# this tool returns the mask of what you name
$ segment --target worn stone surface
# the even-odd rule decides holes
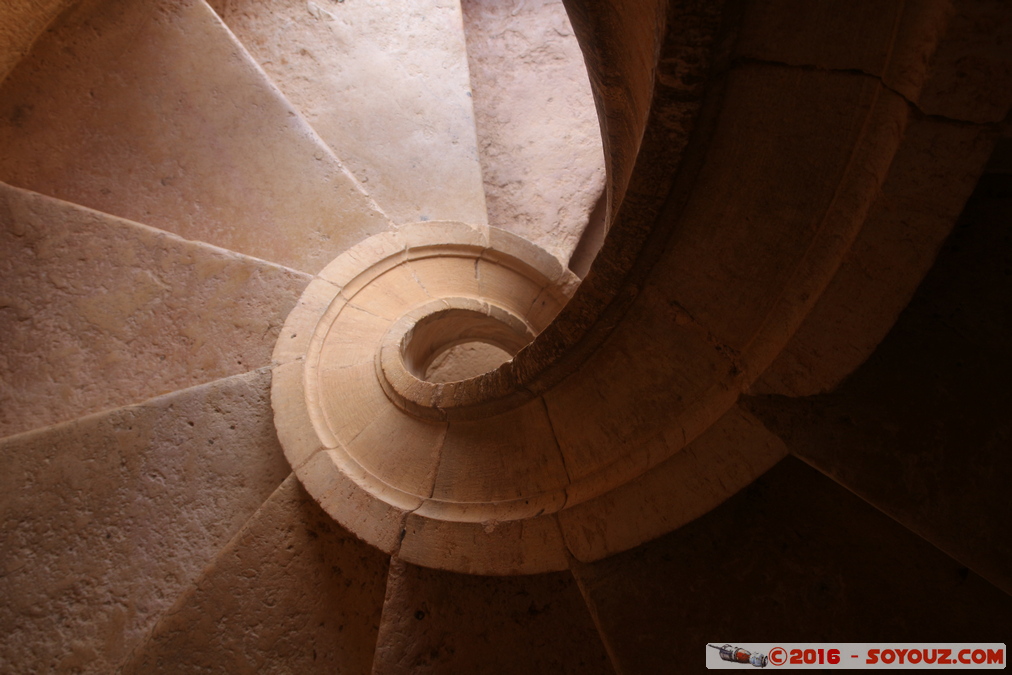
[[[203,1],[161,2],[86,0],[48,31],[0,88],[0,180],[210,243],[313,273],[351,244],[390,226],[356,182],[268,80]]]
[[[662,47],[664,36],[658,29],[666,23],[667,3],[662,0],[652,0],[634,4],[607,2],[592,6],[584,3],[568,2],[567,9],[575,33],[581,42],[590,81],[598,105],[607,173],[606,187],[609,215],[614,215],[625,196],[647,124],[654,91],[655,60]],[[683,63],[670,63],[668,71],[674,84],[681,72],[690,72],[692,68],[680,68]],[[706,60],[705,55],[695,54],[697,64]],[[719,9],[720,3],[710,3]]]
[[[369,673],[378,632],[389,558],[347,533],[323,512],[292,475],[279,487],[159,623],[126,663],[124,673],[228,672],[233,673]]]
[[[0,343],[0,436],[21,432],[267,365],[282,323],[309,279],[307,275],[251,258],[185,240],[163,232],[0,183],[0,328]]]
[[[565,547],[553,514],[565,504],[568,475],[543,402],[537,396],[515,406],[493,401],[489,415],[469,410],[475,380],[435,383],[421,379],[432,358],[444,348],[482,338],[516,353],[558,313],[579,281],[556,257],[514,234],[490,227],[487,235],[462,223],[416,223],[366,239],[337,258],[310,285],[282,329],[274,355],[276,365],[272,396],[278,433],[290,463],[305,487],[340,524],[375,546],[408,561],[468,573],[533,573],[566,568]]]
[[[775,642],[786,638],[799,642],[927,641],[1002,641],[1012,627],[1012,599],[949,557],[797,459],[787,458],[748,488],[696,522],[637,549],[574,570],[600,620],[602,632],[624,673],[670,673],[672,663],[702,663],[702,646],[716,635],[729,635],[742,642]]]
[[[510,353],[494,345],[481,342],[468,342],[450,348],[435,357],[424,374],[424,380],[432,382],[447,382],[466,379],[493,370],[513,357]]]
[[[947,28],[952,15],[952,3],[947,0],[930,0],[913,4],[895,0],[763,0],[745,4],[741,35],[735,48],[741,56],[795,66],[808,66],[841,71],[858,71],[886,79],[890,85],[914,99],[922,86],[928,64]]]
[[[753,417],[735,406],[705,431],[702,435],[684,447],[680,429],[667,429],[658,437],[644,444],[645,463],[668,457],[637,477],[593,499],[580,503],[580,495],[571,489],[568,498],[575,505],[559,513],[558,520],[568,549],[578,561],[593,561],[624,551],[681,527],[716,507],[760,476],[788,453],[784,443]]]
[[[720,121],[693,193],[651,281],[712,335],[712,339],[735,352],[744,352],[742,366],[758,376],[778,352],[834,274],[867,217],[898,148],[909,111],[904,99],[884,88],[876,79],[857,74],[747,64],[730,72]]]
[[[749,398],[744,404],[785,440],[790,450],[1008,592],[1012,593],[1012,542],[993,533],[1005,530],[1012,521],[1012,505],[1005,480],[1012,471],[1012,455],[1008,452],[1012,429],[1009,399],[1005,392],[1012,373],[1007,343],[1012,326],[1008,297],[1012,242],[1007,225],[1012,214],[1012,174],[985,176],[932,269],[896,325],[868,361],[832,393],[798,399],[777,396]]]
[[[765,0],[746,4],[741,38],[736,48],[742,56],[798,66],[812,66],[826,69],[860,71],[880,78],[927,114],[983,124],[1006,118],[1012,99],[1007,83],[1012,75],[1012,20],[1002,0],[930,0],[911,4],[896,0]]]
[[[0,7],[0,81],[2,81],[18,62],[30,49],[33,43],[51,21],[55,19],[64,8],[71,4],[71,0],[9,0]]]
[[[734,394],[729,388],[734,363],[710,342],[707,334],[651,287],[647,287],[619,326],[595,354],[593,365],[587,365],[543,395],[572,482],[596,480],[596,476],[631,463],[642,473],[650,460],[649,440],[666,431],[672,443],[668,454],[696,437],[733,405]],[[609,487],[616,487],[625,481],[618,477]],[[725,384],[715,394],[714,382]]]
[[[573,577],[567,572],[509,578],[469,576],[422,568],[396,560],[392,563],[373,670],[374,675],[445,673],[486,673],[493,675],[540,673],[614,673]]]
[[[928,65],[929,75],[917,97],[917,106],[927,114],[979,123],[997,123],[1006,119],[1012,106],[1012,89],[1007,85],[1012,78],[1012,21],[1007,4],[999,0],[956,0],[953,4],[954,13]]]
[[[462,4],[481,162],[490,223],[527,238],[566,262],[571,258],[604,187],[605,174],[600,127],[581,51],[561,0],[531,0],[519,3],[512,0],[465,0]]]
[[[928,270],[971,193],[992,146],[992,132],[978,127],[916,116],[905,126],[902,142],[866,220],[831,282],[783,351],[749,391],[756,394],[810,395],[832,390],[873,352],[892,326]]]
[[[716,65],[730,68],[709,80],[706,27],[727,18],[736,36],[736,17],[721,17],[718,2],[687,0],[630,3],[621,1],[575,2],[607,118],[611,181],[619,221],[583,288],[605,278],[574,309],[558,331],[543,333],[549,345],[562,344],[569,360],[563,366],[569,387],[537,391],[558,406],[551,413],[570,452],[571,470],[592,477],[596,465],[632,472],[701,432],[738,398],[738,387],[762,370],[789,338],[790,328],[803,324],[805,312],[834,278],[829,270],[849,265],[853,286],[840,297],[873,297],[886,276],[876,264],[863,287],[861,262],[847,257],[849,236],[860,243],[861,226],[888,184],[888,166],[928,167],[915,156],[894,155],[904,132],[923,120],[901,99],[911,97],[905,86],[922,80],[944,50],[899,41],[872,44],[874,55],[888,53],[889,63],[921,68],[905,81],[863,70],[864,45],[893,33],[901,35],[904,19],[878,3],[858,4],[843,32],[860,58],[840,60],[839,65],[754,55]],[[816,640],[1002,640],[1009,631],[1009,599],[965,566],[994,576],[1007,570],[1006,549],[992,543],[1006,529],[1008,500],[994,486],[1006,473],[1002,452],[1008,447],[1004,382],[1008,380],[1006,258],[994,255],[1004,233],[981,246],[984,264],[977,260],[964,264],[976,272],[994,273],[979,285],[969,283],[950,303],[934,307],[944,318],[966,317],[929,338],[943,345],[937,352],[904,346],[882,355],[903,365],[899,375],[921,389],[911,396],[882,370],[861,385],[881,410],[827,406],[820,417],[786,416],[794,437],[816,450],[805,458],[915,529],[914,534],[791,458],[722,507],[657,542],[585,567],[575,566],[613,653],[626,672],[666,672],[672,663],[697,663],[699,645],[716,631],[762,641],[786,634]],[[302,506],[266,508],[208,571],[155,632],[147,650],[135,651],[134,670],[333,671],[343,666],[361,673],[371,667],[385,559],[341,534],[340,545],[320,534],[330,523],[290,481],[278,501]],[[463,524],[455,538],[440,532],[443,504],[430,500],[407,516],[408,508],[356,499],[363,476],[335,476],[321,471],[316,489],[329,506],[343,503],[366,532],[380,531],[379,545],[435,566],[453,548],[471,556],[468,562],[511,572],[529,569],[530,561],[568,562],[554,515],[503,523],[475,518]],[[578,604],[566,605],[563,620],[535,624],[532,630],[482,632],[496,623],[502,591],[483,597],[486,582],[449,575],[441,607],[476,607],[456,615],[444,609],[446,627],[416,628],[413,610],[397,613],[389,631],[393,668],[410,669],[416,660],[426,660],[434,645],[449,645],[477,663],[463,672],[486,671],[488,664],[526,658],[533,637],[557,639],[548,646],[535,646],[577,664],[588,643],[596,653],[599,642],[572,636],[573,616],[584,616]],[[284,251],[274,234],[288,232],[314,253],[322,240],[284,222],[241,217],[268,204],[275,216],[284,210],[279,204],[306,202],[290,213],[315,213],[311,190],[257,200],[259,185],[238,195],[220,191],[249,209],[228,222],[266,252]],[[79,639],[72,628],[44,623],[64,616],[60,611],[22,614],[44,628],[19,640],[21,627],[5,650],[35,650],[59,656],[69,668],[100,662],[92,645],[105,639],[86,620]],[[941,115],[960,107],[979,108],[981,119],[992,119],[1008,92],[1002,69],[967,61],[968,79],[983,79],[993,89],[975,89],[968,98],[942,70],[935,81]],[[118,81],[117,67],[129,76],[143,70],[138,54],[149,54],[165,47],[154,39],[157,32],[139,30],[137,51],[127,38],[108,53],[101,79],[126,89],[166,87],[173,80],[145,70],[150,77]],[[831,37],[841,24],[817,16],[826,2],[794,3],[802,10],[778,9],[771,18],[788,27],[769,43],[775,46],[792,38],[835,50],[840,44]],[[52,55],[52,71],[34,71],[47,77],[14,74],[39,90],[50,86],[74,90],[51,108],[61,113],[91,109],[88,89],[72,89],[78,61],[97,68],[84,52]],[[59,572],[53,585],[27,583],[3,595],[19,601],[38,590],[41,607],[80,597],[77,589],[105,583],[98,575]],[[215,133],[186,136],[186,142],[213,146],[208,154],[221,160],[193,168],[194,182],[220,185],[254,162],[226,163],[230,148],[208,143]],[[199,40],[200,30],[186,31],[196,50],[180,80],[200,71],[205,62],[227,81],[238,79],[224,54]],[[279,126],[251,126],[244,122],[260,119],[244,104],[235,134],[255,134],[249,142],[267,154],[285,147],[268,130],[281,128],[295,110],[272,118]],[[109,123],[131,131],[162,121],[186,117],[174,108],[143,108],[147,99],[132,99],[145,123],[113,117]],[[921,188],[926,194],[950,189],[942,169],[959,163],[954,156],[965,151],[960,144],[927,144],[940,151],[931,169],[938,186]],[[52,565],[21,569],[16,559],[7,575],[38,574],[79,564],[73,553],[81,549],[54,542]],[[54,499],[79,499],[92,484],[91,466],[67,470]],[[650,422],[662,419],[668,430],[662,447],[647,452],[609,454],[609,445],[646,443],[659,429]],[[948,538],[947,551],[958,543],[977,557],[958,554],[956,563],[915,536],[966,530]],[[969,50],[999,46],[991,30],[1008,11],[973,23],[972,33],[989,38],[962,43]],[[910,233],[933,200],[916,200],[897,207],[895,217]],[[918,17],[931,32],[937,6],[947,12],[965,2],[904,3],[907,10],[928,9]],[[264,161],[283,175],[314,179],[283,153]],[[55,508],[77,531],[91,531],[88,510]],[[197,192],[172,193],[173,208],[212,209],[211,201],[192,199]],[[551,346],[517,367],[519,380],[554,358]],[[531,597],[573,597],[570,591],[541,590],[517,602],[515,614],[525,621]],[[338,565],[338,577],[328,577],[334,546],[367,563]],[[603,317],[599,312],[628,280],[628,297],[640,296]],[[68,162],[47,149],[20,153],[18,162]],[[106,154],[84,171],[76,164],[65,170],[74,180],[94,180]],[[903,242],[904,229],[867,240],[866,249],[888,255],[876,242]],[[938,436],[957,440],[960,453],[942,456],[935,453]],[[299,366],[295,349],[278,349],[286,376]],[[337,474],[336,450],[319,451],[312,459]],[[632,500],[614,511],[617,522],[642,516]],[[747,462],[738,464],[733,453],[717,468],[740,477]],[[122,203],[150,204],[144,189],[120,194]],[[481,264],[475,265],[465,289],[482,293]],[[897,266],[924,264],[926,249],[914,248],[916,260],[896,260]],[[305,6],[309,14],[326,22],[324,1]],[[379,422],[376,437],[382,444],[398,431]],[[137,523],[164,516],[155,509],[138,509]],[[160,588],[158,571],[142,576],[145,588]],[[523,588],[524,578],[494,581],[507,589]],[[77,132],[99,127],[83,125],[59,137],[78,143]],[[34,310],[3,304],[16,320]],[[694,126],[694,107],[706,95],[699,126]],[[675,506],[683,495],[661,480]],[[355,281],[340,267],[329,280]],[[477,586],[481,601],[459,600]],[[433,284],[449,286],[449,275],[433,275]],[[230,124],[209,125],[229,138]],[[99,533],[96,557],[108,558]],[[509,637],[503,649],[483,641]],[[590,323],[601,331],[581,342]],[[83,601],[90,613],[109,606]],[[680,22],[698,9],[699,23]],[[324,645],[329,651],[315,654],[305,646]],[[28,131],[9,132],[16,145]],[[87,375],[92,382],[105,376],[93,368]],[[671,50],[669,42],[699,36]],[[861,432],[851,433],[849,420],[862,423]],[[127,179],[150,169],[142,162]],[[700,473],[688,472],[697,483],[708,485]],[[593,361],[579,351],[600,349]],[[179,49],[167,49],[166,59],[179,57]],[[363,591],[348,602],[347,588]],[[90,12],[88,3],[69,25]],[[331,249],[320,253],[321,261],[334,257]],[[349,637],[348,630],[361,627],[362,635]],[[813,334],[834,330],[812,325]],[[136,451],[128,459],[151,459]],[[214,336],[215,346],[232,335]],[[40,514],[52,503],[39,500]],[[584,390],[571,384],[584,377]],[[619,319],[626,325],[609,333]],[[663,247],[669,231],[674,239]]]
[[[478,157],[460,5],[456,0],[343,1],[329,0],[289,0],[267,3],[248,0],[211,0],[212,5],[281,90],[398,225],[425,220],[456,220],[480,227],[488,223]]]
[[[273,433],[268,372],[263,370],[188,389],[147,402],[5,439],[0,445],[4,463],[0,478],[0,614],[0,670],[7,672],[111,672],[119,661],[290,472]]]

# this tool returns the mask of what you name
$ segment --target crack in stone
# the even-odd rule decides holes
[[[926,112],[906,95],[888,83],[880,76],[858,68],[835,68],[810,64],[801,64],[778,61],[748,56],[737,56],[730,65],[729,71],[746,64],[762,65],[814,72],[823,72],[864,76],[877,81],[883,88],[899,97],[917,113],[927,119],[940,122],[984,128],[999,126],[1003,123],[983,123],[964,120]]]

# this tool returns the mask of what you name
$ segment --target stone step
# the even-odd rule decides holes
[[[597,220],[591,218],[604,189],[605,173],[601,132],[584,58],[561,0],[530,0],[523,2],[489,2],[485,0],[462,0],[479,149],[490,223],[527,239],[556,256],[582,278],[588,266],[571,260],[591,220],[591,236],[604,227],[603,207]],[[599,241],[586,254],[589,259],[596,253]]]
[[[565,572],[513,577],[474,576],[423,568],[396,560],[391,565],[372,674],[377,675],[414,675],[450,673],[485,673],[496,675],[538,673],[610,674],[615,673],[571,573]]]
[[[1008,225],[1012,173],[985,176],[928,275],[888,335],[872,356],[832,393],[796,398],[781,396],[749,397],[743,403],[784,439],[793,453],[1012,595],[1012,542],[995,534],[1012,522],[1012,500],[1008,499],[1007,477],[1012,471],[1008,440],[1012,433],[1009,398],[1003,393],[1012,373],[1007,353],[1012,317],[1007,309],[1008,272],[1012,267],[1012,245]]]
[[[0,565],[1,623],[8,638],[0,641],[0,671],[109,673],[235,533],[290,472],[273,433],[269,371],[263,369],[187,389],[141,403],[0,440],[4,468],[0,475]]]
[[[163,2],[90,0],[64,15],[38,42],[0,87],[0,180],[236,251],[312,273],[356,241],[387,228],[391,224],[203,1]]]
[[[138,646],[124,664],[123,673],[232,672],[368,673],[374,652],[387,574],[388,558],[344,531],[306,494],[293,475],[284,481],[188,590],[162,618],[144,643]]]
[[[477,146],[461,11],[458,0],[401,0],[381,2],[348,2],[292,0],[264,3],[253,0],[211,0],[219,14],[281,90],[397,224],[429,220],[454,220],[481,227],[488,224]]]
[[[693,668],[680,664],[702,664],[704,645],[719,635],[744,635],[740,640],[777,641],[788,635],[801,642],[894,640],[898,641],[1000,642],[1012,627],[1012,599],[944,553],[797,459],[789,457],[715,510],[678,530],[632,550],[574,569],[623,673],[654,673]]]
[[[0,329],[4,342],[0,373],[5,385],[0,391],[0,436],[15,434],[268,365],[280,327],[309,280],[308,275],[270,263],[190,241],[136,223],[0,183],[0,246],[5,252],[0,261],[0,276],[4,279]]]

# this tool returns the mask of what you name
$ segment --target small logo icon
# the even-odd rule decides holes
[[[768,658],[769,663],[775,666],[779,666],[783,665],[787,662],[788,656],[787,651],[782,647],[776,647],[769,651]]]
[[[766,667],[768,660],[767,655],[760,653],[753,654],[744,649],[727,644],[719,647],[715,645],[709,644],[707,646],[718,650],[721,659],[725,661],[746,664],[750,664],[756,667],[762,668]],[[784,657],[786,661],[786,653]]]

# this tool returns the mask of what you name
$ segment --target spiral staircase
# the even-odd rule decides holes
[[[1006,119],[1012,100],[1012,13],[1000,0],[932,1],[742,0],[567,3],[597,104],[607,175],[598,201],[594,146],[576,127],[510,147],[510,130],[566,113],[501,96],[507,77],[539,79],[561,56],[540,43],[573,36],[555,2],[421,2],[185,0],[17,0],[2,10],[0,104],[0,351],[2,672],[648,673],[701,671],[705,641],[1006,641],[1012,626],[1012,506],[1004,484],[1012,469],[1008,348],[1012,150]],[[513,40],[534,56],[507,74],[491,52]],[[542,151],[539,176],[525,176],[522,161]]]

